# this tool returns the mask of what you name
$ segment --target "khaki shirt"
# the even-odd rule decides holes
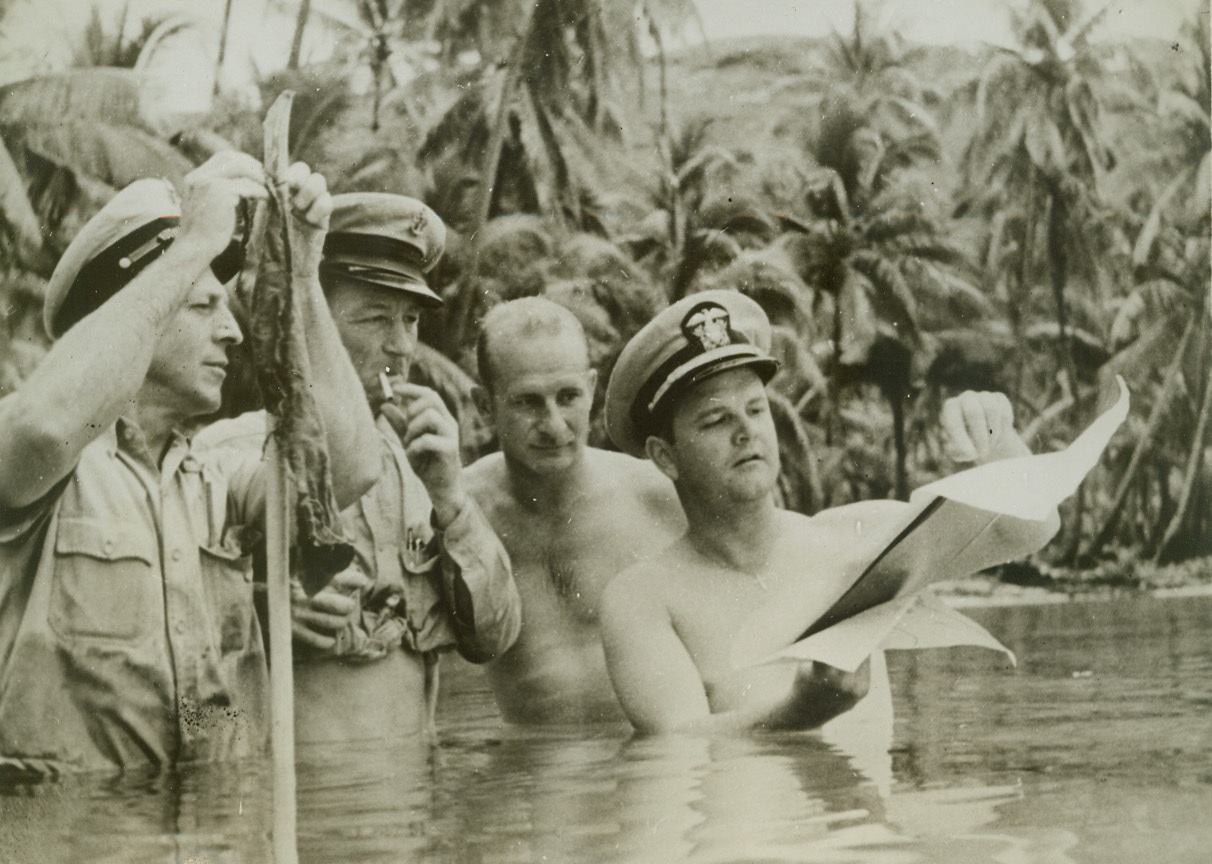
[[[380,434],[382,471],[379,482],[358,502],[342,512],[342,523],[356,552],[352,565],[373,580],[363,595],[364,610],[344,638],[338,637],[338,654],[367,661],[383,658],[385,651],[400,648],[418,655],[453,647],[472,662],[486,662],[511,647],[521,627],[520,601],[506,551],[476,504],[471,501],[443,531],[436,530],[432,520],[432,504],[422,483],[412,470],[395,431],[382,416],[376,424]],[[266,433],[265,412],[254,412],[216,423],[199,435],[198,447],[260,452]],[[295,660],[306,663],[318,659],[315,655],[300,651]]]
[[[159,766],[179,761],[233,759],[263,752],[267,742],[267,666],[253,602],[249,523],[264,510],[259,454],[194,455],[186,438],[175,435],[158,469],[136,424],[121,420],[83,450],[77,468],[40,501],[19,510],[0,509],[0,756],[50,761],[74,768]]]
[[[474,663],[496,658],[513,644],[521,627],[520,602],[506,551],[475,503],[469,497],[467,506],[439,533],[432,523],[432,504],[422,482],[414,473],[395,432],[382,417],[378,422],[382,443],[383,472],[380,481],[358,503],[343,513],[343,522],[353,539],[356,565],[374,581],[370,596],[386,591],[398,599],[394,614],[405,624],[401,645],[420,654],[453,646]]]

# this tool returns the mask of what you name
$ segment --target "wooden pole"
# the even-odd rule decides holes
[[[287,467],[274,435],[276,419],[271,416],[269,437],[266,452],[268,467],[266,504],[267,590],[271,668],[270,672],[274,818],[273,823],[274,864],[297,864],[297,833],[295,760],[289,557],[290,543],[290,516],[293,509]]]
[[[270,646],[271,732],[274,807],[273,840],[275,864],[297,864],[297,832],[291,617],[290,552],[295,493],[284,452],[280,448],[277,434],[279,418],[270,415],[266,453],[268,471],[266,498],[267,596]],[[288,130],[293,94],[288,91],[279,96],[268,112],[264,124],[264,163],[272,183],[280,182],[285,174],[288,162]],[[288,222],[291,214],[284,212],[281,217]]]

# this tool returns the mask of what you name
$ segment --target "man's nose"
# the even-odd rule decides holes
[[[228,304],[223,302],[218,313],[219,318],[216,341],[229,346],[239,345],[243,340],[243,336],[238,323]]]
[[[743,413],[738,421],[734,435],[734,439],[737,444],[741,444],[748,443],[754,436],[758,419]]]
[[[415,340],[409,330],[408,326],[401,320],[394,324],[383,347],[385,352],[392,356],[411,357],[415,349]]]
[[[540,414],[539,421],[540,428],[546,432],[556,432],[561,431],[564,426],[564,420],[558,406],[554,400],[546,400],[543,404]]]

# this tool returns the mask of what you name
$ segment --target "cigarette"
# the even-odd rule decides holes
[[[385,372],[380,372],[378,378],[384,397],[389,400],[393,399],[395,395],[388,377]]]

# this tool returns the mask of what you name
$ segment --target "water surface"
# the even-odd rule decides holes
[[[897,864],[904,862],[1170,863],[1212,861],[1212,598],[1134,599],[966,610],[1018,654],[1017,669],[995,653],[966,648],[889,655],[896,714],[892,752],[842,750],[806,733],[716,739],[633,739],[623,727],[528,731],[502,725],[479,670],[452,664],[446,670],[440,747],[390,750],[360,744],[301,753],[299,843],[302,862],[693,862],[786,861]],[[188,768],[167,776],[110,780],[79,778],[28,788],[7,788],[0,797],[0,860],[7,862],[269,862],[269,776],[265,765]]]

